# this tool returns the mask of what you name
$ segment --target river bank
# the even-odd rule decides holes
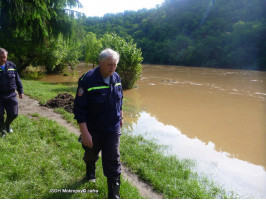
[[[125,143],[126,147],[131,149],[123,149],[123,140],[127,139],[121,139],[121,154],[128,155],[127,160],[125,155],[121,160],[129,165],[130,169],[137,173],[144,181],[148,181],[157,191],[161,191],[164,195],[165,198],[211,198],[232,197],[225,194],[223,190],[209,182],[205,177],[204,181],[199,181],[197,175],[190,169],[194,166],[186,161],[182,162],[175,159],[171,156],[170,157],[163,155],[162,149],[157,145],[153,144],[141,137],[136,138],[129,135],[124,131],[122,135],[126,136],[130,142]],[[57,95],[59,91],[62,92],[69,92],[74,93],[76,89],[76,86],[71,87],[68,85],[55,84],[24,80],[23,81],[26,94],[36,98],[43,103]],[[149,154],[144,155],[137,159],[136,160],[136,155],[141,155],[140,152],[144,153],[149,149]],[[172,172],[178,172],[184,175],[180,177],[174,175],[176,174],[168,174]],[[163,156],[161,160],[166,159],[164,162],[158,162],[158,154]],[[129,113],[132,108],[124,108],[124,110],[129,110]],[[160,166],[153,164],[157,162]],[[130,146],[131,142],[133,144],[132,148]],[[135,142],[134,144],[132,141],[132,137]],[[136,150],[132,150],[133,146]],[[165,168],[165,171],[160,170]],[[178,165],[175,163],[181,163]]]
[[[266,108],[266,72],[255,71],[189,67],[156,65],[143,65],[143,73],[135,88],[124,91],[124,96],[135,107],[131,109],[130,115],[124,117],[129,122],[132,134],[136,136],[141,135],[147,139],[156,138],[157,144],[169,146],[169,153],[184,159],[188,158],[197,161],[197,171],[208,175],[211,179],[224,187],[238,191],[242,198],[265,198],[266,174],[265,128]],[[72,86],[76,83],[81,74],[89,70],[91,66],[80,65],[75,69],[76,75],[72,76],[52,75],[43,78],[42,81],[53,82],[58,82]]]

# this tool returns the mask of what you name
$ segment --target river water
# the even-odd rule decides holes
[[[153,139],[159,144],[168,145],[168,153],[174,154],[181,158],[188,158],[196,161],[196,171],[205,175],[229,191],[233,190],[243,198],[266,198],[266,119],[266,72],[239,70],[230,70],[206,68],[199,68],[175,66],[143,65],[143,72],[136,88],[124,91],[124,95],[134,106],[134,114],[127,113],[125,120],[129,123],[132,133],[136,135],[140,134],[149,139]],[[42,81],[55,82],[77,82],[79,76],[86,71],[87,67],[81,66],[77,68],[78,75],[72,76],[50,75],[42,79]]]

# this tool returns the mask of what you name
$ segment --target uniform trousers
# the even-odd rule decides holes
[[[120,130],[116,132],[100,132],[90,131],[91,137],[92,135],[93,147],[90,149],[89,147],[82,145],[85,151],[83,159],[86,164],[95,164],[97,161],[99,157],[99,152],[102,151],[102,162],[104,175],[109,178],[110,177],[115,177],[121,174],[120,152],[119,151],[120,137],[121,133]]]
[[[4,119],[4,115],[6,110],[7,117],[6,122],[7,123],[9,124],[17,117],[18,113],[18,102],[16,97],[16,93],[14,91],[13,93],[7,94],[0,94],[0,120],[3,121]]]

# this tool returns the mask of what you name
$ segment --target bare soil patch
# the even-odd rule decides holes
[[[64,108],[67,112],[71,113],[73,112],[74,102],[74,98],[71,94],[67,93],[61,93],[57,95],[57,96],[50,100],[45,103],[47,104],[43,105],[49,108],[58,108],[60,107]]]

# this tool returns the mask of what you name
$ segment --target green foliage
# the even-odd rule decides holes
[[[83,19],[82,23],[86,31],[93,32],[99,36],[103,35],[107,32],[115,33],[119,36],[125,38],[132,37],[137,44],[142,50],[144,63],[184,65],[189,66],[200,66],[247,69],[262,70],[266,70],[266,37],[266,17],[264,9],[266,6],[266,0],[256,0],[252,1],[248,0],[199,0],[165,0],[161,6],[151,10],[127,11],[117,14],[108,14],[101,18],[91,18]]]
[[[86,34],[85,41],[85,61],[88,63],[92,63],[93,65],[93,66],[98,63],[98,56],[101,48],[101,44],[99,40],[97,40],[96,34],[90,32]]]
[[[124,89],[128,89],[133,87],[136,82],[139,78],[142,70],[141,63],[143,59],[141,50],[135,44],[132,39],[128,42],[123,38],[115,34],[105,34],[102,38],[98,39],[94,33],[90,32],[86,35],[85,42],[85,54],[86,62],[90,62],[94,64],[98,63],[98,57],[100,53],[103,49],[110,48],[118,52],[120,56],[120,60],[118,64],[116,72],[120,75],[122,83]]]
[[[31,1],[23,0],[13,1],[5,0],[1,0],[0,9],[1,20],[0,27],[1,25],[1,30],[4,34],[8,34],[6,38],[14,39],[16,38],[23,37],[26,35],[30,36],[32,39],[31,43],[39,45],[45,43],[46,37],[57,37],[61,32],[64,36],[68,37],[71,35],[72,25],[70,16],[75,14],[75,12],[70,10],[65,9],[67,6],[72,7],[81,6],[78,0],[63,0],[59,1],[55,0],[39,0]]]
[[[120,37],[115,34],[105,34],[101,40],[102,48],[102,49],[109,48],[110,48],[116,51],[120,54],[120,60],[117,67],[117,73],[120,75],[122,83],[124,89],[128,89],[133,87],[136,82],[139,78],[142,70],[141,64],[142,60],[142,55],[141,50],[136,47],[136,44],[133,43],[133,39],[128,42],[124,39]]]
[[[61,71],[64,66],[68,64],[76,61],[79,54],[68,47],[67,42],[71,41],[75,35],[73,31],[75,24],[74,17],[80,14],[65,8],[68,6],[70,8],[81,5],[78,0],[64,0],[60,1],[52,0],[37,0],[33,1],[21,0],[17,1],[1,0],[0,3],[0,46],[6,48],[11,53],[9,58],[17,64],[19,71],[21,71],[30,65],[34,66],[43,65],[47,68],[48,72]],[[65,44],[61,43],[63,39]]]
[[[50,40],[50,42],[46,44],[46,48],[38,49],[40,50],[38,58],[36,60],[36,64],[44,66],[47,71],[47,73],[57,72],[61,72],[68,66],[74,67],[79,61],[78,60],[81,54],[80,50],[77,47],[69,45],[65,42],[64,43],[63,39],[61,35],[57,40]]]

